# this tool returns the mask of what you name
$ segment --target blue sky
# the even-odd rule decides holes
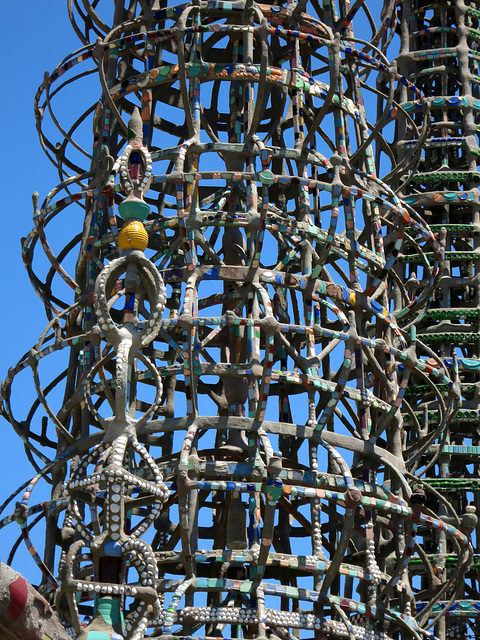
[[[30,283],[21,258],[20,238],[28,234],[32,227],[32,206],[31,195],[34,190],[39,192],[41,201],[52,187],[58,183],[58,177],[53,166],[42,151],[36,131],[33,105],[35,92],[42,81],[44,72],[53,70],[66,54],[79,48],[80,43],[69,23],[65,0],[27,0],[21,3],[4,2],[2,8],[4,19],[0,46],[4,71],[3,98],[0,104],[2,139],[2,187],[4,202],[2,218],[4,309],[1,317],[2,339],[0,343],[0,379],[4,379],[10,366],[15,365],[22,355],[34,345],[47,322],[42,302],[36,295]],[[21,441],[7,421],[0,419],[0,462],[2,473],[0,503],[19,485],[33,475],[33,469],[26,458]],[[13,566],[33,582],[39,583],[40,574],[31,558],[22,550]],[[0,531],[0,559],[5,562],[12,542],[20,532],[18,525],[12,524]],[[45,493],[32,494],[32,505],[46,497]],[[30,388],[25,395],[25,405],[29,406],[33,399]],[[12,512],[8,507],[1,517]]]

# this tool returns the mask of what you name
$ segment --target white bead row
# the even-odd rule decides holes
[[[308,613],[278,611],[270,609],[265,609],[263,623],[275,627],[298,628],[320,630],[342,637],[349,637],[349,632],[345,624],[340,621],[330,620]],[[177,611],[176,618],[176,623],[183,624],[185,619],[201,624],[208,623],[231,624],[258,624],[257,610],[234,607],[217,608],[208,606],[206,607],[186,607],[182,610]],[[390,636],[381,631],[367,629],[359,625],[350,625],[356,640],[391,640]]]
[[[133,587],[116,585],[102,585],[89,582],[84,583],[78,582],[76,585],[76,590],[84,592],[107,594],[114,595],[118,595],[135,596],[137,593],[137,588]]]

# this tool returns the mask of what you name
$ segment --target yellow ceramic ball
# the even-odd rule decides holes
[[[133,220],[124,225],[121,230],[118,238],[119,246],[122,251],[129,249],[137,249],[143,251],[145,250],[148,244],[148,234],[141,221]]]

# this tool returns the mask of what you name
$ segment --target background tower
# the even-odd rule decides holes
[[[442,430],[455,410],[458,393],[447,368],[424,362],[429,349],[416,339],[415,329],[442,273],[442,248],[425,221],[392,190],[414,169],[427,133],[429,102],[384,56],[395,22],[394,3],[387,4],[375,29],[361,3],[261,5],[251,2],[198,2],[177,6],[118,2],[70,4],[71,19],[83,46],[46,78],[35,99],[41,141],[63,180],[35,210],[35,226],[22,246],[31,280],[45,304],[49,324],[34,348],[11,370],[3,386],[4,412],[24,441],[37,472],[12,516],[33,551],[29,527],[36,512],[46,519],[45,553],[33,554],[45,576],[42,588],[73,635],[91,640],[156,635],[183,637],[376,638],[430,637],[414,618],[417,606],[408,575],[410,554],[438,529],[457,553],[457,566],[430,589],[424,615],[455,585],[470,559],[471,547],[452,506],[433,513],[424,508],[422,484],[411,477],[405,460],[423,455],[426,441],[419,428],[404,435],[400,407],[411,379],[427,383]],[[71,73],[79,80],[97,76],[102,97],[67,129],[55,121],[54,99],[70,87]],[[398,160],[384,135],[398,118],[405,132],[410,121],[398,103],[402,86],[418,104],[420,134]],[[400,253],[422,257],[422,276],[413,287],[394,270]],[[17,384],[31,370],[37,393],[30,412],[10,401]],[[84,224],[71,239],[49,231],[57,222],[80,206]],[[52,502],[32,508],[31,491],[44,477],[52,483]],[[59,145],[50,141],[44,125],[51,114],[64,139]],[[84,122],[93,124],[92,152],[79,146]],[[44,383],[43,364],[65,356],[64,364]],[[369,120],[370,92],[382,107]],[[352,17],[362,25],[359,44],[354,36]]]
[[[478,83],[478,10],[475,3],[439,2],[434,6],[427,2],[401,3],[401,51],[398,60],[399,70],[413,79],[419,88],[431,97],[427,131],[419,166],[409,180],[402,178],[405,199],[427,222],[445,251],[445,269],[429,308],[417,325],[417,339],[430,348],[427,365],[452,370],[458,366],[460,402],[448,425],[442,423],[437,411],[437,400],[423,380],[417,378],[407,392],[406,398],[412,410],[404,416],[407,440],[419,437],[424,443],[422,456],[415,459],[412,471],[420,477],[424,475],[424,487],[431,487],[440,493],[427,492],[427,507],[455,522],[457,516],[445,512],[450,504],[457,514],[464,514],[464,530],[469,533],[476,554],[478,550],[478,529],[475,511],[478,507],[479,398],[478,393],[480,364],[479,351],[478,231],[479,215],[478,184],[478,115],[480,107]],[[411,559],[413,581],[424,594],[420,600],[427,601],[431,593],[458,567],[459,554],[441,534],[433,534]],[[478,563],[475,559],[464,579],[458,586],[453,604],[445,594],[441,606],[448,611],[443,622],[436,627],[439,637],[479,637],[476,603],[479,586]],[[420,128],[424,122],[420,103],[409,100],[404,89],[401,102],[413,120],[399,123],[397,150],[400,159],[418,139]],[[399,261],[396,272],[413,292],[423,279],[421,259],[417,256],[404,255]]]

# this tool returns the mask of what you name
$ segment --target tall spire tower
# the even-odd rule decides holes
[[[429,98],[428,130],[424,133],[421,158],[413,175],[401,179],[404,201],[426,220],[444,252],[445,268],[430,305],[417,322],[416,336],[425,353],[425,366],[449,371],[458,386],[458,406],[448,423],[442,422],[437,398],[425,380],[416,377],[407,391],[404,418],[406,438],[422,441],[421,456],[412,457],[412,472],[423,479],[427,506],[457,526],[463,513],[462,526],[478,553],[478,468],[480,410],[479,293],[478,280],[479,218],[478,125],[480,114],[478,31],[479,11],[475,2],[439,2],[434,5],[422,0],[401,3],[401,51],[398,60],[399,70],[410,77]],[[474,638],[479,636],[477,602],[479,583],[478,564],[475,560],[454,593],[444,586],[450,575],[457,575],[464,555],[440,533],[432,531],[431,536],[410,560],[414,586],[423,594],[418,605],[419,616],[425,622],[441,612],[444,616],[435,627],[439,638]],[[425,123],[422,102],[411,99],[404,88],[400,101],[410,117],[400,122],[397,131],[398,158],[409,156],[411,146],[417,145]],[[397,262],[396,273],[412,294],[425,282],[424,265],[429,256],[411,255],[407,253]],[[435,608],[428,604],[430,599],[440,589],[444,592]]]
[[[37,475],[20,490],[21,500],[2,524],[15,520],[44,578],[39,586],[72,636],[79,640],[244,638],[384,640],[433,638],[437,603],[451,593],[471,559],[470,531],[438,493],[435,513],[425,505],[425,488],[415,474],[415,460],[431,454],[457,407],[459,391],[455,371],[415,336],[442,275],[444,246],[409,200],[397,196],[400,181],[409,181],[428,134],[430,104],[421,90],[385,58],[396,21],[395,2],[386,2],[377,27],[363,2],[259,3],[252,0],[198,0],[178,5],[156,1],[84,2],[69,2],[69,15],[83,46],[46,77],[36,97],[36,117],[42,143],[62,179],[41,204],[35,199],[34,228],[23,242],[23,256],[34,287],[44,303],[49,323],[33,349],[12,369],[3,385],[3,411],[22,439]],[[456,568],[437,577],[426,601],[408,575],[412,554],[434,538],[455,551]],[[99,98],[69,127],[62,127],[53,105],[60,92],[96,75]],[[408,415],[416,426],[418,409],[410,403],[402,415],[403,399],[417,380],[428,387],[428,403],[418,400],[430,427],[404,430]],[[386,139],[396,120],[405,132],[414,131],[399,159]],[[17,387],[32,373],[36,392],[30,409],[13,401]],[[34,513],[46,522],[45,550],[36,549],[30,535]],[[52,486],[52,501],[35,505],[35,486],[46,479]],[[404,279],[404,256],[419,262],[415,287]],[[54,145],[45,132],[48,117],[61,130],[62,142]],[[61,218],[71,238],[49,232]],[[93,126],[93,138],[85,143],[84,123]],[[399,98],[414,105],[414,120]],[[438,432],[427,412],[435,410]],[[378,101],[380,115],[369,115]],[[420,620],[417,600],[425,606]]]

